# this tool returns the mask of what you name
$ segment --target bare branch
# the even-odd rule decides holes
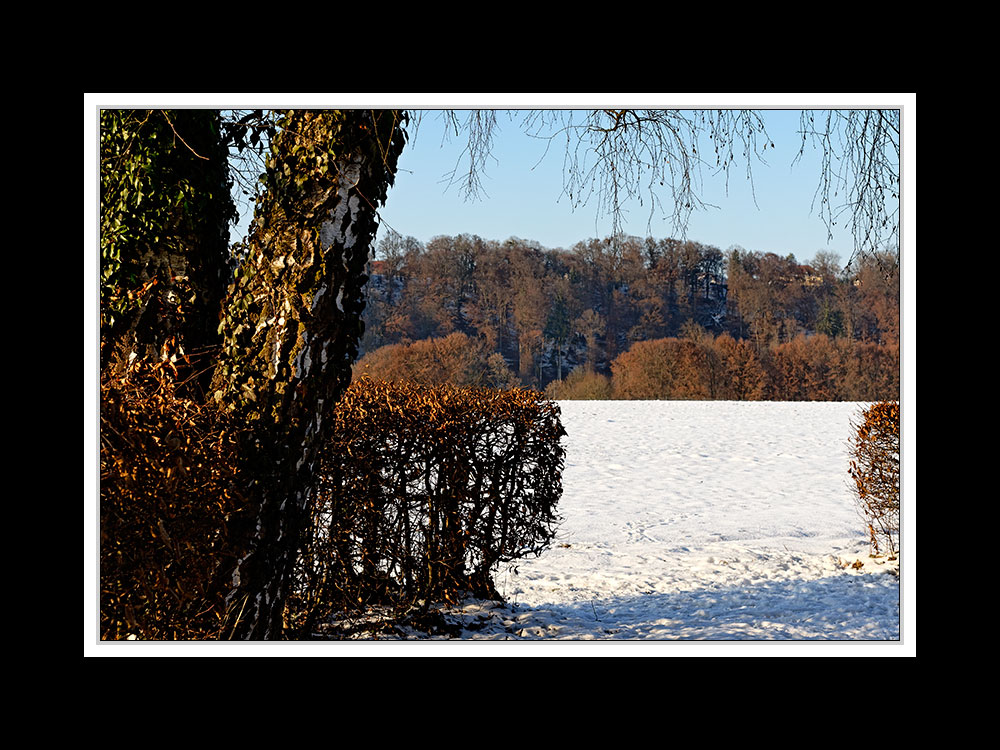
[[[208,161],[209,157],[202,156],[195,151],[184,139],[178,132],[167,114],[166,110],[161,110],[161,113],[171,128],[176,138],[180,140],[183,144],[195,157]]]
[[[480,178],[486,173],[486,166],[489,159],[497,161],[491,154],[496,133],[499,129],[496,116],[496,110],[470,110],[466,112],[465,122],[460,122],[456,110],[446,110],[443,115],[457,136],[463,131],[467,132],[468,141],[454,168],[445,175],[450,186],[457,181],[461,181],[461,191],[466,200],[473,199],[486,194]],[[461,165],[466,156],[468,160],[468,167],[461,173]]]
[[[649,207],[649,224],[658,212],[671,220],[678,235],[685,236],[692,212],[714,207],[702,199],[703,175],[724,176],[727,192],[732,170],[741,166],[756,202],[753,168],[755,163],[766,164],[766,150],[774,147],[760,110],[648,110],[607,108],[595,110],[534,110],[520,113],[524,132],[563,148],[563,192],[575,210],[596,200],[597,216],[611,215],[614,235],[621,232],[630,200]],[[821,151],[821,169],[813,206],[825,223],[830,239],[839,223],[849,223],[856,245],[851,261],[862,255],[877,258],[879,251],[899,241],[899,110],[806,110],[801,117],[802,142],[796,163],[809,142]],[[451,133],[467,136],[468,143],[457,165],[446,177],[451,185],[460,181],[466,200],[485,194],[482,182],[498,128],[496,110],[469,110],[462,119],[454,110],[443,113]]]
[[[836,225],[843,220],[849,221],[856,247],[848,265],[862,255],[877,258],[884,246],[899,245],[900,149],[899,110],[841,110],[819,111],[806,110],[800,117],[801,146],[796,161],[802,156],[808,142],[821,150],[821,172],[813,203],[828,230],[831,239]]]
[[[752,181],[752,164],[754,156],[761,161],[770,141],[759,113],[748,110],[604,110],[585,111],[544,111],[530,113],[525,119],[526,130],[533,130],[536,136],[550,139],[565,138],[564,191],[575,209],[596,198],[599,215],[611,214],[614,234],[621,232],[624,219],[625,205],[629,200],[649,201],[649,223],[658,211],[665,211],[660,192],[669,191],[669,215],[677,232],[684,236],[692,212],[712,207],[701,198],[703,168],[725,173],[728,188],[729,171],[742,159],[746,161],[746,177]]]

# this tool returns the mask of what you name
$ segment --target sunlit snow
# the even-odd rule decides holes
[[[848,472],[848,438],[861,404],[843,403],[573,401],[560,403],[567,433],[563,496],[559,508],[564,519],[552,546],[539,557],[521,561],[496,579],[507,604],[475,601],[448,613],[449,620],[469,626],[459,637],[466,640],[843,641],[900,641],[900,562],[872,557],[852,498]],[[904,534],[901,560],[907,550]]]

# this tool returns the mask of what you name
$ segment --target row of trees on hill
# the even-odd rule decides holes
[[[820,334],[841,349],[899,347],[898,256],[893,251],[865,257],[848,270],[841,267],[836,256],[822,251],[809,263],[801,263],[793,256],[731,248],[726,252],[698,242],[621,236],[583,241],[568,249],[547,249],[534,242],[512,238],[502,243],[469,235],[435,237],[425,245],[412,238],[390,235],[381,241],[371,268],[362,345],[369,367],[386,368],[390,358],[419,359],[419,351],[405,346],[461,333],[476,346],[466,354],[491,361],[488,378],[502,383],[504,363],[520,383],[542,388],[580,368],[610,377],[616,361],[642,341],[719,338],[749,349],[758,360],[804,336]],[[847,386],[837,392],[858,390]]]
[[[759,353],[749,340],[737,340],[724,333],[714,338],[707,334],[683,339],[670,338],[639,342],[613,362],[609,385],[614,398],[642,399],[870,401],[897,396],[900,387],[898,346],[829,338],[826,334],[803,335]],[[575,383],[566,381],[556,393],[557,397],[573,397]]]
[[[550,381],[544,391],[552,399],[633,399],[873,401],[898,398],[900,378],[898,346],[830,337],[825,334],[802,335],[759,353],[750,339],[736,340],[728,332],[716,336],[691,326],[685,335],[637,342],[611,362],[609,375],[585,366],[577,367],[563,379]],[[384,346],[358,360],[354,374],[398,382],[512,388],[521,382],[497,352],[491,352],[484,342],[455,331],[444,338]]]

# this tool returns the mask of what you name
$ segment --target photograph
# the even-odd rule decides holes
[[[915,93],[501,93],[86,93],[84,97],[85,223],[84,657],[406,656],[915,657]]]

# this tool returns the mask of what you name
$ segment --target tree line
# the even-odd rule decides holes
[[[727,251],[695,241],[617,236],[582,241],[568,249],[548,249],[533,241],[514,238],[501,242],[468,235],[434,237],[427,244],[392,233],[380,242],[370,266],[359,369],[373,375],[459,382],[475,381],[501,386],[515,383],[568,395],[590,390],[627,398],[709,398],[858,400],[896,397],[899,380],[899,258],[895,250],[867,255],[842,268],[836,255],[821,250],[810,261],[732,246]],[[652,351],[671,364],[659,366],[660,387],[627,385],[629,374],[645,367],[644,380],[655,380]]]

